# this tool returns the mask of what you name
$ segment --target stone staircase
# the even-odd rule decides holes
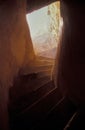
[[[14,85],[11,89],[10,87],[10,100],[9,109],[12,129],[16,130],[24,128],[22,130],[31,129],[39,122],[44,119],[49,112],[56,104],[61,98],[61,96],[57,88],[55,88],[54,83],[51,78],[52,68],[54,61],[51,59],[42,57],[38,57],[37,60],[37,62],[34,69],[33,68],[33,72],[27,75],[23,75],[19,77],[15,80]]]

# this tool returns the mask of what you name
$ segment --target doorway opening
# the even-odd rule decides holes
[[[31,36],[32,40],[35,53],[37,56],[41,56],[49,58],[55,59],[56,52],[57,50],[57,46],[59,38],[59,36],[63,23],[63,21],[60,15],[60,2],[55,2],[38,10],[33,12],[26,15],[26,18],[29,25]]]

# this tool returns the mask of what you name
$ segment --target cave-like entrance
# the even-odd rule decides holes
[[[54,59],[56,54],[56,49],[59,37],[59,33],[61,29],[62,24],[62,20],[60,14],[60,2],[56,2],[54,3],[53,3],[38,10],[33,12],[26,15],[27,21],[29,24],[31,35],[31,36],[33,43],[34,50],[36,55],[45,57]]]

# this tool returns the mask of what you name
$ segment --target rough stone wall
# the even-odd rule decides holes
[[[30,62],[31,61],[32,61],[34,57],[34,53],[32,43],[30,36],[30,34],[27,23],[26,22],[26,15],[25,17],[26,11],[26,1],[22,0],[19,1],[17,0],[11,2],[10,0],[3,2],[3,3],[0,7],[0,79],[3,84],[10,84],[8,83],[12,81],[13,76],[15,76],[22,67],[23,65],[25,68],[25,64],[29,66]]]
[[[56,77],[56,81],[57,87],[59,87],[62,94],[68,96],[70,100],[76,104],[76,105],[85,104],[85,23],[84,25],[85,19],[85,3],[84,5],[81,1],[81,5],[72,3],[68,3],[63,1],[61,1],[61,12],[63,19],[63,27],[61,40],[60,42],[58,55],[56,58],[56,63],[59,63],[57,64],[56,65],[55,71]]]
[[[13,1],[9,0],[5,0],[0,3],[0,129],[3,130],[7,130],[8,124],[7,108],[8,100],[8,95],[9,87],[12,86],[13,80],[18,74],[21,69],[27,67],[31,66],[31,62],[33,61],[35,56],[34,53],[32,43],[28,26],[26,22],[26,0],[15,0]]]
[[[52,4],[48,6],[48,14],[50,17],[50,30],[51,32],[58,41],[59,33],[60,19],[60,2],[54,2],[56,3],[52,3]]]

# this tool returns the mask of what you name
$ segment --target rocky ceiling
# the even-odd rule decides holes
[[[43,7],[47,5],[57,1],[58,0],[27,0],[27,13],[29,13],[33,11]]]
[[[85,5],[85,0],[27,0],[27,13],[31,12],[35,10],[43,7],[54,2],[59,1],[65,1],[65,2],[70,4],[79,5],[79,6],[82,5],[82,6]],[[7,0],[4,0],[5,1]],[[2,1],[2,0],[1,0],[1,1]]]

